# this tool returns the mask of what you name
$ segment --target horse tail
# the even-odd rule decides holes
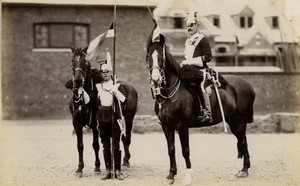
[[[245,81],[248,88],[247,94],[245,92],[244,95],[247,95],[248,105],[247,103],[248,107],[244,113],[244,118],[246,123],[252,123],[254,119],[253,117],[254,115],[254,111],[253,106],[255,98],[255,92],[253,87],[246,81]],[[245,100],[244,98],[243,100]]]
[[[250,83],[249,82],[250,95],[251,103],[252,103],[250,108],[249,108],[247,113],[246,111],[246,118],[248,123],[252,123],[254,119],[253,117],[254,115],[254,111],[253,106],[255,99],[255,94],[256,96],[254,89]]]

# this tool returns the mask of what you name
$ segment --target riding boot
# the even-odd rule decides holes
[[[111,159],[111,152],[109,151],[103,151],[104,158],[105,162],[106,170],[105,176],[100,179],[104,180],[113,178],[112,177],[112,175],[111,168],[112,170]]]
[[[210,123],[213,121],[212,117],[211,106],[209,96],[206,92],[202,92],[203,99],[204,103],[204,107],[205,107],[203,110],[203,121],[206,121]]]
[[[124,179],[123,175],[121,171],[121,151],[119,150],[114,150],[114,164],[115,178],[119,179],[117,180],[122,180]]]

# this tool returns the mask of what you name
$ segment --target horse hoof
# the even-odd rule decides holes
[[[174,176],[171,172],[166,178],[169,185],[172,185],[174,182],[175,181]]]
[[[76,172],[76,176],[79,178],[81,178],[83,174],[82,172]]]
[[[248,172],[243,171],[239,171],[236,176],[238,177],[236,178],[244,178],[248,177],[249,173],[248,175]]]
[[[175,180],[173,179],[167,179],[165,184],[163,185],[170,185],[174,184]]]

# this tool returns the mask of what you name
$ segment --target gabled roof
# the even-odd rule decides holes
[[[269,43],[280,42],[298,42],[299,39],[293,27],[289,22],[287,18],[276,6],[260,4],[243,4],[241,3],[236,7],[231,4],[222,3],[216,4],[206,4],[205,7],[201,5],[201,0],[198,6],[199,8],[199,18],[200,24],[202,24],[204,28],[204,32],[207,32],[207,34],[220,35],[230,35],[228,34],[236,35],[239,39],[240,42],[239,45],[242,46],[249,42],[254,35],[259,32],[267,39]],[[253,26],[247,29],[241,28],[235,23],[232,16],[235,16],[244,11],[245,10],[250,11],[250,10],[254,12],[253,19]],[[211,15],[220,15],[220,28],[213,26],[214,25],[205,18]],[[272,29],[265,19],[273,17],[278,17],[279,21],[279,29]]]

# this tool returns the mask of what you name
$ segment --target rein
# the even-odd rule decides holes
[[[72,77],[73,82],[73,95],[75,99],[74,98],[74,103],[77,104],[79,104],[79,108],[78,107],[79,113],[82,109],[82,105],[78,103],[80,103],[82,100],[83,105],[85,104],[84,101],[84,95],[83,97],[84,91],[84,86],[87,75],[87,74],[82,68],[78,67],[74,69],[73,78]],[[76,86],[74,82],[75,82],[75,72],[77,72],[77,71],[81,72],[83,76],[81,79],[82,79],[82,83],[80,87],[78,88],[74,87]],[[84,52],[80,52],[85,56],[86,58],[86,54]],[[92,91],[93,89],[93,83],[92,85]],[[75,93],[74,92],[77,91],[77,94]],[[91,77],[91,81],[92,83],[92,79]],[[74,106],[73,104],[73,107],[75,110]],[[78,60],[79,62],[79,59]]]

